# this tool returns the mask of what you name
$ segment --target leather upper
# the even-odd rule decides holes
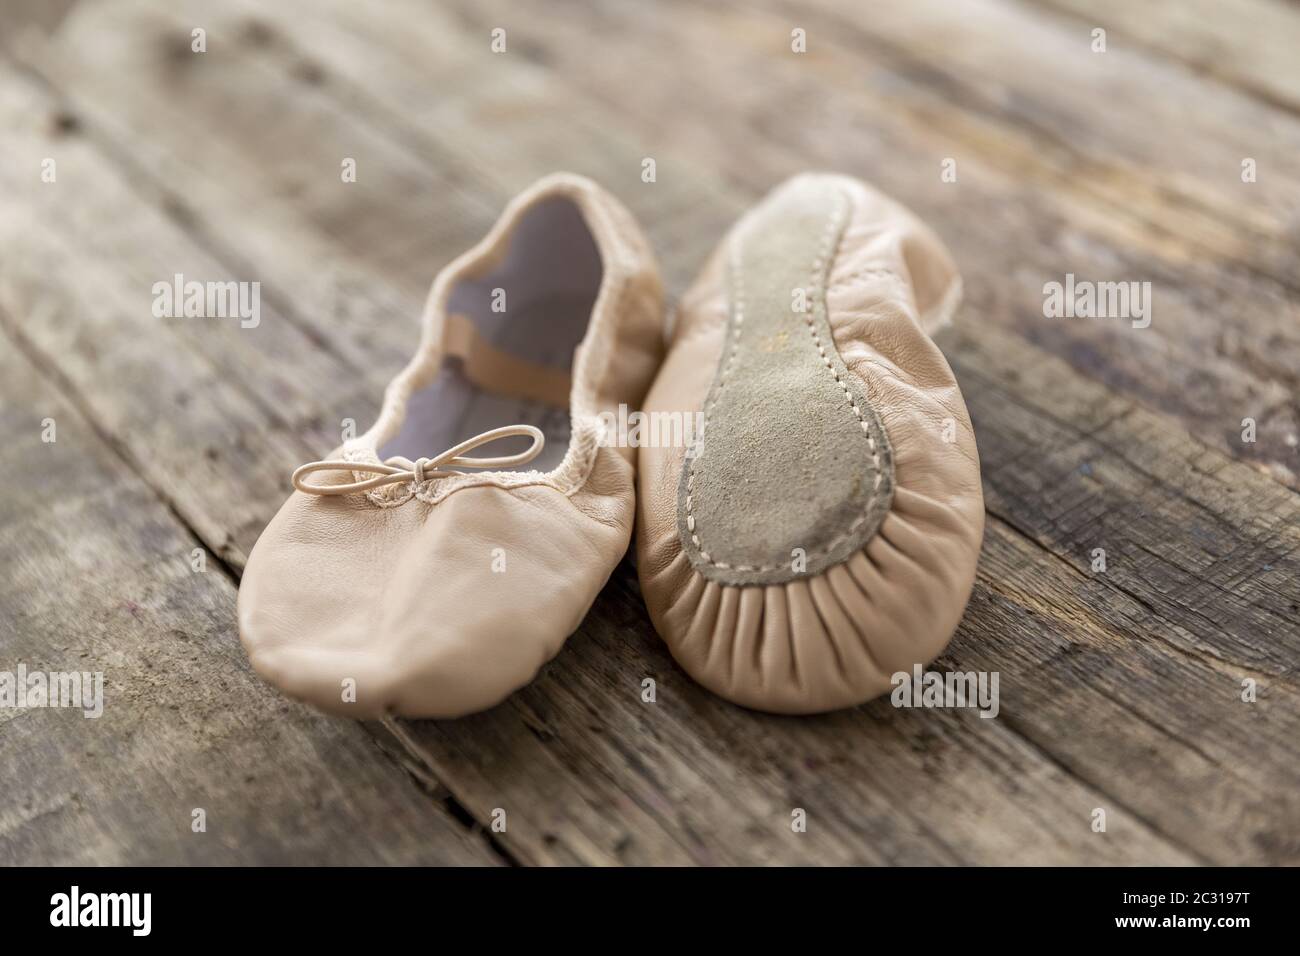
[[[574,363],[571,397],[572,440],[563,464],[550,472],[477,472],[360,494],[323,497],[295,492],[260,536],[245,570],[238,601],[241,638],[256,672],[286,692],[333,713],[369,718],[388,713],[420,717],[454,717],[490,707],[527,682],[575,630],[629,543],[634,517],[634,473],[629,451],[600,443],[595,417],[639,402],[659,363],[662,296],[655,261],[629,214],[614,199],[584,178],[562,175],[541,180],[513,202],[486,239],[442,272],[431,290],[421,347],[388,389],[376,426],[340,450],[353,461],[368,461],[400,427],[409,395],[435,377],[454,323],[446,324],[445,299],[460,275],[476,274],[499,258],[519,217],[541,199],[565,194],[578,204],[595,238],[605,271],[590,323]],[[349,482],[347,474],[331,474],[321,484]]]

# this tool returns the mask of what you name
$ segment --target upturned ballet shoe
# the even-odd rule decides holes
[[[657,629],[684,670],[716,694],[749,707],[781,713],[809,713],[853,706],[890,690],[892,675],[932,661],[949,642],[971,592],[983,529],[983,504],[976,442],[958,384],[930,335],[952,315],[960,296],[960,277],[939,239],[909,212],[857,180],[833,175],[801,175],[781,186],[737,223],[683,299],[666,359],[644,404],[645,415],[682,416],[693,427],[691,443],[643,445],[639,451],[637,556],[642,592]]]

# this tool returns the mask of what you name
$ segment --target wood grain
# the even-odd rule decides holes
[[[959,633],[937,667],[999,671],[1002,714],[897,710],[884,701],[816,719],[775,718],[738,709],[707,695],[674,666],[647,621],[630,564],[621,564],[577,635],[534,683],[494,710],[465,720],[354,726],[290,709],[305,728],[269,815],[279,821],[356,763],[351,809],[315,804],[387,859],[493,859],[481,839],[429,824],[450,808],[486,827],[501,808],[509,821],[494,846],[521,863],[1280,863],[1300,860],[1296,659],[1300,636],[1300,497],[1293,491],[1297,296],[1290,276],[1295,120],[1249,94],[1133,50],[1118,51],[1104,119],[1067,16],[1008,3],[963,4],[958,22],[971,47],[940,56],[940,6],[846,20],[829,4],[806,7],[811,53],[793,58],[784,8],[599,5],[538,14],[498,4],[394,5],[388,18],[343,2],[76,5],[45,49],[31,45],[0,71],[0,122],[10,134],[0,174],[0,326],[79,412],[134,491],[114,508],[201,539],[237,575],[258,532],[283,501],[288,470],[334,444],[344,417],[368,426],[387,378],[407,359],[424,290],[437,267],[477,239],[512,192],[557,167],[601,180],[642,218],[678,294],[728,223],[775,181],[812,164],[872,178],[934,222],[966,269],[970,303],[942,341],[971,409],[981,449],[989,523],[976,590]],[[1065,273],[1155,280],[1159,312],[1150,330],[1044,321],[1041,283]],[[182,590],[167,606],[174,625],[204,607],[203,672],[249,683],[245,748],[272,747],[284,719],[255,719],[279,699],[248,676],[232,625],[233,583],[201,598]],[[149,285],[173,274],[262,281],[265,308],[259,328],[149,315]],[[1281,180],[1240,197],[1216,171],[1258,122],[1277,133],[1257,149]],[[245,820],[237,859],[334,859],[318,844]],[[9,846],[57,860],[58,814],[31,813],[3,830]],[[121,587],[150,587],[155,545],[138,534],[115,542]],[[139,824],[106,775],[88,804],[120,835]],[[55,620],[23,617],[25,648],[98,613],[86,599]],[[67,726],[44,745],[45,759],[67,776],[81,727]],[[1166,180],[1162,141],[1205,146]],[[124,860],[175,859],[177,845],[145,842]],[[380,824],[390,787],[415,805]],[[66,557],[28,536],[46,575]],[[958,184],[938,184],[938,159],[959,156]],[[489,52],[488,29],[507,26],[511,53]],[[1241,416],[1259,415],[1259,443],[1239,442]],[[190,54],[188,30],[203,22],[210,52]],[[42,184],[33,170],[56,154],[59,185]],[[180,690],[130,670],[124,686]],[[166,739],[181,776],[198,758]],[[39,484],[42,471],[6,463],[19,483]],[[1179,108],[1204,106],[1192,127],[1174,129]],[[358,159],[358,183],[340,183],[341,158]],[[1145,116],[1141,91],[1154,83],[1161,112]],[[640,182],[643,157],[657,158],[658,182]],[[791,832],[792,809],[808,810],[808,832]],[[657,702],[641,701],[642,678],[657,680]],[[1108,832],[1091,832],[1094,809],[1107,810]],[[1259,685],[1255,704],[1240,699],[1245,679]],[[1106,572],[1092,571],[1094,548],[1106,549]],[[335,755],[314,768],[309,746]],[[108,619],[104,639],[128,629]]]
[[[359,864],[392,863],[493,864],[501,858],[444,807],[445,794],[426,792],[358,726],[324,718],[279,696],[252,675],[233,630],[234,585],[215,560],[196,573],[191,552],[201,545],[84,419],[63,388],[9,343],[0,352],[0,421],[8,447],[0,474],[8,493],[0,517],[0,670],[102,672],[103,716],[87,719],[80,710],[38,707],[0,710],[0,776],[6,782],[0,812],[0,864]],[[206,814],[202,833],[191,829],[196,807]],[[54,420],[54,442],[42,441],[45,419]]]
[[[1300,73],[1295,52],[1300,46],[1300,21],[1293,4],[1283,0],[1156,0],[1138,5],[1117,0],[1033,0],[1090,29],[1102,27],[1116,43],[1134,45],[1185,65],[1217,82],[1245,91],[1269,104],[1291,112],[1300,111]]]
[[[775,5],[672,4],[668,16],[645,5],[600,4],[519,24],[524,50],[618,114],[633,116],[652,136],[756,193],[811,165],[859,174],[905,202],[941,231],[966,274],[967,314],[1017,332],[1115,389],[1171,414],[1228,455],[1255,461],[1294,487],[1300,484],[1297,313],[1294,281],[1300,204],[1300,119],[1278,113],[1244,95],[1121,48],[1093,55],[1087,33],[1003,0],[922,3],[881,4],[858,16],[831,2],[805,5],[796,16]],[[1153,325],[1139,332],[1124,322],[1045,320],[1043,286],[1068,274],[1090,279],[1150,281],[1156,302]],[[505,3],[458,4],[477,34],[519,20]],[[440,17],[412,11],[409,38],[447,31]],[[1272,171],[1267,182],[1241,183],[1243,156]],[[484,57],[473,86],[490,91],[501,67]],[[790,53],[789,31],[800,24],[811,33],[808,55]],[[1255,417],[1262,437],[1254,444],[1239,442],[1240,420]],[[941,162],[957,161],[957,182],[940,182]]]

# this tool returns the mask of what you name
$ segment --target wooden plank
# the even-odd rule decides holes
[[[1195,854],[1175,847],[1118,799],[1064,771],[1025,739],[971,713],[920,716],[879,701],[858,709],[809,719],[783,718],[742,710],[709,696],[674,666],[661,644],[636,640],[644,615],[632,572],[624,566],[559,660],[511,701],[553,758],[600,796],[603,819],[622,823],[613,858],[634,863],[644,854],[646,834],[626,824],[630,807],[658,818],[685,844],[692,860],[702,863],[940,864],[977,862],[1042,863],[1160,860],[1166,863],[1192,862]],[[408,745],[473,803],[479,786],[490,792],[501,780],[475,780],[481,766],[495,759],[526,773],[534,761],[515,748],[503,750],[500,716],[496,711],[474,718],[479,733],[451,742],[445,725],[429,722],[400,724]],[[527,842],[538,819],[544,820],[543,840],[562,847],[578,837],[568,820],[553,820],[556,803],[531,797],[524,806]],[[1107,808],[1113,826],[1107,839],[1089,832],[1090,813],[1098,805]],[[811,822],[807,834],[793,834],[789,826],[793,808],[805,809]],[[658,700],[648,705],[638,696],[643,676],[656,679]],[[540,848],[526,845],[522,852],[530,857]]]
[[[888,105],[932,119],[925,106],[942,98],[953,113],[967,114],[1004,136],[1028,140],[1032,150],[1067,153],[1069,166],[1055,173],[1050,185],[1062,188],[1075,179],[1092,199],[1120,211],[1127,208],[1156,228],[1181,227],[1189,244],[1248,265],[1293,287],[1294,249],[1266,249],[1266,243],[1285,241],[1294,231],[1293,211],[1300,197],[1299,121],[1286,113],[1122,44],[1095,51],[1090,27],[1011,0],[928,0],[856,14],[829,0],[813,0],[798,16],[819,40],[819,55],[801,63],[829,79],[854,61],[872,70],[868,77],[888,86]],[[763,0],[769,15],[747,19],[752,34],[790,22],[791,14],[781,0]],[[1240,160],[1249,155],[1279,177],[1261,188],[1243,188]],[[998,143],[976,141],[971,146],[1002,151]],[[753,52],[771,57],[771,48],[755,42]]]
[[[965,330],[945,338],[980,438],[987,509],[996,519],[986,538],[980,574],[989,589],[972,603],[992,597],[989,618],[968,643],[955,642],[950,652],[967,668],[966,649],[985,667],[999,667],[1017,703],[1006,719],[1086,781],[1095,782],[1155,826],[1213,860],[1294,860],[1300,828],[1299,690],[1294,669],[1300,641],[1300,501],[1294,493],[1190,440],[1162,417],[1139,409],[1092,383],[1064,377],[1057,361],[1026,362],[1028,356]],[[1027,641],[1004,616],[1030,614],[1055,637]],[[989,545],[1012,529],[1022,532],[1010,550]],[[1255,704],[1241,698],[1248,678],[1261,695]],[[1095,548],[1105,548],[1105,571],[1094,571]],[[1054,558],[1037,562],[1026,537]],[[1232,824],[1210,822],[1221,811]]]
[[[965,329],[945,339],[978,421],[987,508],[1083,573],[1092,574],[1092,549],[1107,548],[1106,585],[1135,598],[1171,628],[1166,638],[1188,654],[1209,654],[1219,661],[1294,680],[1296,659],[1300,659],[1300,584],[1300,496],[1201,446],[1163,419],[1090,383],[1072,381],[1062,388],[1058,363],[1038,360]]]
[[[33,82],[12,72],[0,95],[14,121],[0,173],[12,213],[0,218],[0,235],[9,251],[0,265],[10,312],[19,322],[18,334],[29,336],[85,387],[87,400],[100,406],[107,433],[136,435],[140,445],[122,445],[140,472],[221,558],[239,568],[268,517],[264,502],[284,495],[286,474],[307,455],[336,444],[344,419],[365,420],[377,407],[383,349],[364,354],[338,346],[347,336],[333,336],[325,348],[316,327],[295,322],[262,272],[245,261],[218,259],[199,240],[185,237],[160,194],[150,194],[117,173],[113,158],[92,147],[80,132],[64,132],[60,118],[69,115]],[[266,293],[258,326],[245,329],[238,320],[158,319],[152,313],[152,286],[179,273],[194,279],[260,281]],[[243,491],[231,495],[217,523],[195,502],[237,475]],[[363,289],[346,302],[372,324],[385,316]],[[56,159],[57,182],[47,185],[38,177],[44,157]],[[335,325],[352,326],[350,315],[336,306],[328,314]],[[408,321],[392,337],[415,340]],[[157,414],[160,407],[178,410],[179,416]],[[62,229],[30,225],[57,221]],[[118,376],[102,374],[111,363]]]
[[[0,709],[0,777],[5,783],[0,813],[0,865],[67,864],[355,864],[398,863],[489,864],[501,861],[484,840],[456,820],[440,802],[446,795],[427,793],[356,724],[326,719],[275,694],[252,674],[233,635],[234,585],[215,560],[196,573],[190,552],[200,544],[82,418],[57,381],[44,376],[0,332],[0,419],[9,449],[0,464],[0,482],[11,489],[0,512],[0,671],[102,673],[102,715],[88,719],[79,708]],[[55,442],[42,441],[44,419],[53,419]],[[194,809],[204,810],[204,831],[194,832]]]
[[[854,15],[829,2],[799,9],[677,4],[668,18],[642,5],[604,4],[586,12],[525,19],[501,3],[459,3],[457,10],[474,35],[509,22],[538,60],[617,114],[628,115],[704,167],[721,170],[755,194],[802,168],[821,167],[859,174],[911,205],[948,240],[966,276],[967,315],[1012,329],[1113,388],[1170,414],[1231,456],[1255,462],[1292,487],[1300,486],[1300,352],[1294,211],[1300,204],[1300,120],[1123,48],[1096,57],[1085,33],[1066,31],[1057,20],[990,0],[949,4],[925,0]],[[1043,286],[1068,274],[1094,280],[1150,281],[1155,300],[1153,326],[1139,331],[1123,321],[1045,319]],[[403,16],[409,44],[447,30],[443,15],[411,6]],[[1239,162],[1248,155],[1271,171],[1269,182],[1241,183]],[[495,62],[464,78],[469,90],[490,88],[501,67]],[[812,33],[806,57],[789,52],[789,34],[796,20]],[[1240,421],[1247,416],[1258,421],[1259,441],[1242,443]],[[957,160],[958,182],[939,182],[944,158]],[[507,131],[488,127],[474,130],[479,140]]]
[[[501,841],[524,860],[1044,861],[1185,861],[1202,858],[1286,859],[1285,791],[1259,790],[1232,776],[1186,808],[1167,831],[1162,810],[1227,747],[1178,737],[1182,722],[1206,721],[1203,711],[1155,721],[1132,713],[1124,687],[1144,687],[1169,696],[1185,665],[1207,682],[1212,661],[1159,650],[1165,618],[1142,619],[1142,602],[1106,585],[1100,619],[1079,626],[1078,615],[1095,614],[1097,581],[1084,582],[1061,559],[1061,515],[1043,510],[1016,525],[1046,548],[995,522],[984,558],[999,574],[982,582],[950,660],[985,660],[998,670],[1020,650],[1031,661],[1024,708],[1007,702],[1006,720],[907,714],[881,704],[814,722],[765,718],[722,705],[685,681],[649,633],[625,567],[579,635],[539,682],[501,708],[466,722],[391,725],[481,821],[500,805],[513,822]],[[1038,444],[1093,407],[1106,393],[994,329],[969,367],[957,366],[985,443],[981,401],[1028,407],[984,455],[988,474],[1010,473],[1017,459],[1033,470]],[[187,230],[237,248],[260,230],[285,250],[305,227],[299,220],[236,221],[205,204],[222,198],[219,170],[204,166],[205,143],[186,145],[156,129],[161,152],[186,158],[185,186],[205,183]],[[1141,469],[1197,460],[1209,471],[1227,464],[1156,418],[1172,444]],[[1267,710],[1270,732],[1257,766],[1291,754],[1272,739],[1293,727],[1294,710],[1283,683]],[[1117,547],[1136,556],[1124,586],[1146,580],[1144,568],[1168,573],[1168,557],[1144,553],[1120,525]],[[587,116],[600,109],[528,66],[533,93],[543,104],[588,103]],[[1219,646],[1203,617],[1156,605],[1195,645]],[[812,803],[817,826],[794,841],[788,826],[790,807]],[[292,109],[292,97],[273,81],[258,91],[270,117]],[[1289,539],[1249,524],[1239,545],[1248,554],[1263,543],[1280,548]],[[1093,806],[1120,807],[1108,839],[1086,827]],[[1113,715],[1096,736],[1072,740],[1081,712]],[[1008,586],[1009,570],[1028,560],[1041,593]],[[638,681],[656,675],[666,707],[641,704]],[[732,192],[711,202],[705,215],[724,222],[742,199]],[[387,259],[375,259],[371,281],[407,285]],[[1242,468],[1246,496],[1283,490]],[[1045,379],[1019,386],[998,355],[1017,371],[1042,364]],[[1045,382],[1059,393],[1060,407],[1036,407],[1029,400]],[[1120,419],[1115,446],[1153,437]],[[300,274],[304,267],[282,251],[270,264],[279,275]],[[1121,461],[1119,488],[1139,488],[1142,471]],[[260,209],[259,194],[242,181],[225,188]],[[1225,741],[1248,719],[1230,708],[1211,716],[1232,722]],[[1152,753],[1162,758],[1150,780],[1133,774]],[[1252,649],[1238,634],[1224,652],[1230,661]],[[228,507],[218,485],[206,506],[215,517]],[[564,127],[575,153],[586,154],[581,129]],[[1010,390],[1002,396],[974,377],[979,369]],[[1043,621],[1042,607],[1064,608],[1058,620]],[[1258,597],[1239,581],[1228,584],[1251,602]],[[421,134],[407,129],[394,139],[418,144]],[[131,109],[130,103],[104,101],[100,111]],[[1046,708],[1043,698],[1070,702],[1065,711]],[[364,102],[388,98],[391,91],[380,85]],[[1039,480],[1058,481],[1056,458]],[[1017,500],[1008,494],[1005,514],[1018,517]],[[508,142],[510,123],[490,134]],[[186,443],[173,439],[170,454],[181,455]],[[284,51],[268,54],[272,67],[285,59]],[[91,74],[96,90],[113,78]],[[335,63],[328,50],[314,49],[315,57]],[[93,97],[78,86],[78,104]]]
[[[358,282],[377,269],[421,299],[437,266],[477,239],[504,201],[536,178],[559,169],[600,176],[645,223],[671,225],[685,239],[693,222],[701,228],[684,253],[677,242],[661,251],[685,283],[727,220],[697,222],[699,210],[717,216],[715,196],[724,183],[699,167],[650,185],[640,182],[646,143],[622,130],[608,110],[566,110],[553,79],[516,56],[492,74],[493,84],[476,83],[472,71],[505,64],[487,52],[487,43],[450,29],[420,33],[413,43],[362,10],[300,19],[253,4],[233,2],[204,14],[215,43],[208,54],[181,56],[173,50],[192,14],[162,12],[144,3],[119,3],[113,16],[131,29],[115,32],[111,42],[90,43],[104,14],[83,8],[63,28],[40,69],[59,85],[77,90],[79,103],[146,172],[167,176],[222,170],[225,190],[249,190],[271,218],[311,222],[308,262],[317,254]],[[220,137],[212,155],[169,156],[150,141],[136,144],[124,119],[138,123],[156,109],[155,129],[168,142],[211,138],[218,115]],[[305,297],[300,312],[313,313],[321,277],[304,277],[293,297]],[[341,185],[336,170],[344,155],[358,159],[358,183]],[[436,135],[466,123],[493,133],[474,137]],[[187,197],[211,209],[201,176]],[[260,259],[277,251],[265,241],[249,247]],[[368,340],[392,323],[392,315],[365,330]],[[403,58],[374,56],[390,44],[399,44]],[[454,83],[466,93],[453,98],[436,93]],[[566,137],[554,136],[551,120],[565,123]],[[368,86],[351,83],[353,73],[372,76]],[[239,209],[225,213],[233,230]],[[671,169],[671,154],[654,154]],[[584,144],[574,151],[567,136]]]
[[[1300,12],[1287,0],[1149,0],[1139,5],[1119,0],[1035,0],[1037,4],[1060,11],[1081,26],[1106,28],[1110,42],[1137,45],[1187,65],[1218,82],[1242,89],[1274,106],[1294,112],[1300,111],[1300,70],[1295,51],[1300,48]]]

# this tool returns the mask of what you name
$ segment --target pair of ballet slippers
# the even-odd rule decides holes
[[[485,239],[442,271],[431,286],[417,354],[387,387],[378,420],[367,432],[293,474],[294,493],[266,528],[249,558],[239,593],[240,636],[256,671],[282,690],[330,712],[354,716],[456,717],[491,707],[531,680],[577,628],[636,532],[637,568],[650,617],[682,668],[709,690],[741,705],[780,713],[810,713],[857,705],[890,689],[892,675],[932,661],[949,641],[969,597],[982,536],[983,504],[975,439],[959,387],[930,335],[948,320],[960,297],[960,277],[939,239],[907,210],[849,177],[807,173],[780,186],[734,226],[683,298],[665,344],[662,290],[653,254],[631,214],[608,193],[582,177],[560,174],[539,181],[513,201]]]

